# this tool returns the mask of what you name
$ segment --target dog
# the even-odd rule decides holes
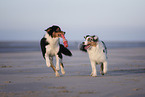
[[[61,66],[61,72],[64,76],[65,73],[63,64],[62,60],[63,58],[62,54],[69,56],[72,56],[72,54],[66,47],[68,46],[66,42],[67,42],[64,36],[65,34],[65,32],[61,31],[60,27],[55,25],[54,25],[50,27],[45,30],[46,32],[46,33],[43,38],[42,38],[40,42],[42,54],[44,59],[45,59],[46,63],[46,64],[48,67],[52,67],[53,71],[54,70],[56,77],[57,77],[61,76],[59,74],[59,70]],[[53,59],[54,55],[56,58],[56,69],[55,66],[53,64]],[[60,38],[63,38],[63,42],[66,43],[65,46],[61,44],[60,43]]]
[[[93,36],[87,35],[83,38],[85,38],[85,40],[82,44],[81,42],[80,49],[81,51],[88,52],[89,57],[92,69],[92,71],[91,76],[96,77],[97,75],[96,64],[101,64],[101,68],[100,72],[103,76],[106,72],[107,74],[107,63],[108,65],[107,58],[107,48],[104,42],[99,40],[98,36],[94,35]]]

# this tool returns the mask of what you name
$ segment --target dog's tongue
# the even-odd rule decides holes
[[[91,45],[86,45],[84,48],[87,50],[90,46]]]
[[[65,47],[68,47],[68,44],[66,39],[63,34],[61,34],[62,40],[63,38],[63,43]]]

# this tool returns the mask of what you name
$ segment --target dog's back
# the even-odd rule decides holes
[[[101,41],[104,47],[105,51],[106,55],[107,53],[107,47],[104,41]]]

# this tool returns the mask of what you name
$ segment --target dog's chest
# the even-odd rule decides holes
[[[99,56],[101,52],[100,51],[99,47],[98,46],[96,47],[92,47],[92,48],[88,50],[88,53],[91,58],[95,58]]]
[[[56,55],[59,51],[59,38],[56,38],[48,37],[47,36],[46,41],[50,44],[46,45],[46,53],[49,53],[47,54],[54,56],[52,55]]]
[[[99,63],[99,62],[104,60],[105,58],[105,54],[103,52],[103,48],[99,48],[101,47],[98,45],[95,47],[93,47],[89,50],[88,51],[89,56],[90,60],[93,60]]]

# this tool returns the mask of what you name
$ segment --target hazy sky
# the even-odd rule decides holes
[[[113,41],[145,41],[145,0],[0,0],[0,41],[3,40],[11,41],[12,40],[18,40],[22,41],[24,40],[28,41],[31,40],[38,41],[42,38],[45,33],[45,29],[53,25],[53,24],[58,25],[60,26],[63,31],[66,31],[66,38],[69,40],[83,40],[83,36],[87,35],[85,34],[98,35],[102,40]]]

